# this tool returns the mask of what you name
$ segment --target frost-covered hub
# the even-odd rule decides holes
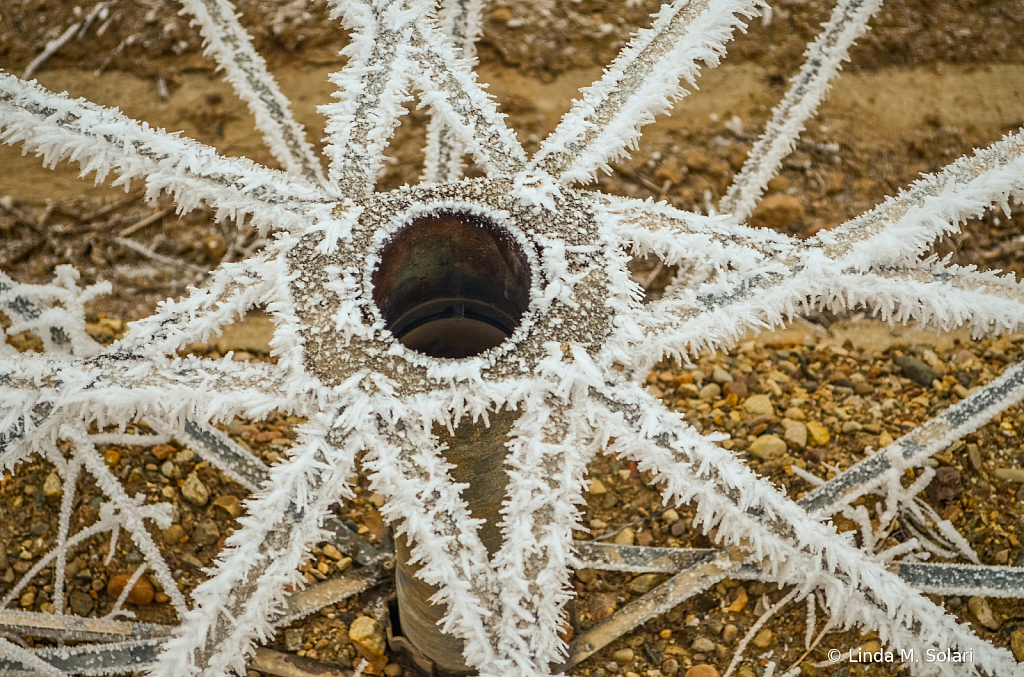
[[[868,489],[829,494],[807,509],[788,500],[727,451],[667,410],[633,379],[661,359],[728,347],[748,331],[777,324],[807,308],[864,306],[886,320],[918,320],[944,330],[968,322],[977,334],[1016,329],[1024,324],[1024,294],[1015,280],[923,257],[931,243],[990,205],[1024,197],[1024,138],[1019,132],[957,161],[860,217],[805,242],[742,225],[880,2],[841,0],[716,215],[705,216],[581,189],[639,139],[641,127],[686,94],[703,65],[716,66],[732,33],[760,9],[750,0],[679,0],[665,5],[580,98],[531,159],[470,70],[482,11],[478,1],[335,0],[335,16],[353,33],[329,115],[326,174],[227,0],[187,0],[183,2],[285,171],[268,169],[5,74],[0,74],[0,135],[51,164],[68,159],[120,186],[142,179],[150,197],[168,191],[183,212],[202,204],[276,236],[263,254],[218,268],[204,287],[134,324],[125,338],[104,350],[84,334],[83,304],[104,288],[77,289],[75,271],[62,268],[54,285],[31,287],[0,276],[0,299],[15,323],[8,331],[32,330],[44,340],[45,354],[19,354],[0,342],[0,467],[9,470],[36,453],[55,465],[64,485],[59,546],[37,566],[53,561],[59,590],[69,546],[96,533],[127,531],[170,599],[182,624],[163,645],[150,674],[171,677],[243,673],[247,656],[273,633],[286,587],[302,583],[297,568],[324,533],[322,526],[333,502],[352,496],[348,482],[360,452],[404,548],[403,572],[434,588],[443,615],[436,633],[457,641],[465,665],[489,677],[550,674],[567,654],[559,633],[577,555],[573,545],[588,461],[601,451],[633,460],[664,486],[666,503],[698,502],[698,524],[722,539],[717,581],[748,559],[767,563],[774,581],[795,587],[788,600],[820,593],[831,627],[861,625],[874,629],[893,652],[974,651],[972,663],[913,662],[915,674],[1019,674],[1010,653],[986,644],[883,566],[887,558],[915,558],[926,546],[915,540],[881,556],[856,547],[824,520],[840,509],[865,520],[848,502]],[[247,514],[190,602],[182,597],[145,526],[168,524],[171,507],[130,496],[102,462],[97,443],[143,443],[137,435],[89,434],[89,425],[125,424],[143,418],[167,436],[216,441],[210,423],[238,417],[260,418],[275,409],[307,417],[297,444],[247,502]],[[1020,398],[1021,373],[1012,370],[967,406],[887,448],[872,490],[888,495],[887,511],[921,512],[913,498],[931,476],[904,490],[898,475]],[[452,480],[437,428],[457,440],[459,427],[504,421],[500,468],[507,476],[498,517],[491,525],[473,517],[466,486]],[[432,116],[422,185],[375,194],[385,146],[412,92]],[[179,347],[205,340],[257,305],[274,316],[276,365],[177,357]],[[662,299],[645,306],[625,267],[630,254],[653,254],[684,271]],[[98,523],[77,534],[68,533],[74,486],[79,473],[91,474],[106,496]],[[43,655],[0,638],[0,656],[45,674],[63,674]],[[239,452],[228,462],[210,444],[199,452],[237,478],[256,460]],[[461,179],[466,153],[486,172],[486,179]],[[945,539],[970,557],[969,547],[939,518]],[[5,601],[22,589],[38,569],[25,575]]]

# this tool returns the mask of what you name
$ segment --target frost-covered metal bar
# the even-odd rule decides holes
[[[432,116],[428,127],[425,148],[425,165],[422,180],[426,183],[434,183],[462,179],[463,167],[462,156],[465,152],[465,147],[438,116]],[[442,0],[438,14],[438,24],[443,33],[451,39],[458,57],[475,62],[476,52],[476,42],[482,32],[482,0]]]
[[[61,671],[77,675],[106,675],[140,671],[151,667],[164,643],[175,627],[170,626],[15,611],[0,612],[0,627],[12,631],[73,641],[102,640],[110,643],[103,645],[33,649],[30,653]],[[314,612],[372,588],[381,582],[383,566],[379,563],[349,572],[339,578],[322,582],[287,596],[282,613],[272,620],[275,627],[285,626]],[[22,663],[0,655],[0,674],[10,675],[25,667]],[[260,661],[258,651],[253,663],[257,670]]]
[[[379,170],[383,162],[383,151],[398,124],[398,118],[406,113],[403,104],[410,99],[406,91],[414,64],[414,51],[405,43],[404,36],[423,15],[409,7],[415,3],[403,0],[341,2],[332,0],[332,18],[342,17],[345,26],[351,31],[351,41],[341,52],[349,60],[344,68],[329,78],[341,90],[333,95],[340,101],[322,106],[319,111],[328,117],[324,152],[330,163],[328,178],[344,197],[353,200],[365,198],[373,192]]]
[[[245,158],[228,158],[220,155],[212,148],[129,119],[117,111],[50,92],[35,83],[28,83],[0,72],[0,140],[11,145],[21,143],[25,151],[37,153],[50,168],[66,158],[80,163],[83,174],[96,173],[100,182],[112,171],[120,175],[113,185],[128,188],[132,179],[143,179],[147,187],[147,199],[155,198],[164,190],[175,197],[179,213],[192,210],[204,202],[217,211],[217,219],[230,218],[240,223],[247,217],[264,233],[272,228],[303,230],[312,223],[332,220],[332,196],[300,179],[259,166]]]
[[[893,562],[885,567],[915,589],[927,594],[962,595],[1013,598],[1024,598],[1024,568],[959,564],[907,562]],[[575,542],[579,558],[579,567],[631,573],[659,573],[674,574],[703,565],[719,556],[723,551],[712,548],[671,548],[628,546],[594,542]],[[741,579],[772,580],[753,563],[733,564],[727,577]]]
[[[265,60],[252,48],[252,39],[239,23],[235,8],[229,0],[182,0],[183,12],[193,15],[192,25],[198,25],[206,46],[205,53],[214,57],[238,96],[247,103],[268,148],[288,173],[306,178],[309,182],[327,188],[322,168],[311,144],[307,141],[303,127],[295,121],[290,109],[290,102],[281,92],[276,81],[267,69]]]
[[[743,20],[754,16],[762,3],[752,0],[677,0],[663,6],[655,16],[652,28],[640,30],[606,70],[602,79],[584,90],[557,127],[543,142],[530,167],[557,177],[564,184],[593,182],[598,169],[609,170],[608,164],[636,146],[641,127],[652,122],[655,116],[668,110],[673,102],[689,93],[678,84],[681,79],[695,89],[701,61],[711,67],[717,66],[736,27],[745,27]]]
[[[566,670],[589,657],[619,637],[654,617],[666,613],[686,599],[730,576],[729,557],[723,552],[716,552],[713,556],[693,564],[640,598],[632,602],[608,619],[582,634],[571,642],[568,648],[568,656],[559,669]]]
[[[717,527],[726,547],[741,547],[748,555],[732,558],[741,561],[748,556],[769,563],[770,576],[781,585],[796,585],[804,596],[816,588],[823,590],[833,617],[838,624],[865,624],[877,629],[883,642],[891,644],[896,650],[940,646],[976,649],[974,669],[998,674],[1015,670],[1016,662],[1008,651],[982,645],[977,637],[877,563],[864,559],[858,550],[829,527],[818,522],[758,478],[736,458],[687,426],[674,414],[640,404],[651,396],[610,386],[598,396],[607,402],[608,417],[600,423],[598,439],[616,438],[610,450],[639,463],[639,469],[652,471],[656,481],[667,483],[667,494],[680,504],[696,499],[699,508],[694,522],[705,530]]]
[[[806,243],[808,249],[821,251],[840,266],[865,270],[875,266],[912,264],[938,237],[957,231],[962,220],[980,216],[993,204],[999,204],[1005,213],[1010,214],[1010,197],[1024,201],[1024,131],[1018,131],[989,146],[957,160],[938,172],[921,178],[895,197],[891,197],[874,209],[831,230],[823,230]]]
[[[0,627],[5,631],[59,639],[66,641],[118,641],[147,639],[166,636],[171,630],[172,626],[96,618],[87,618],[76,616],[4,609],[0,611]]]
[[[258,459],[217,428],[186,419],[179,434],[180,439],[232,479],[254,492],[261,488],[270,477],[270,469]],[[371,565],[385,556],[359,535],[351,530],[335,517],[331,516],[324,521],[324,528],[328,533],[328,541],[341,552],[350,554],[355,561],[365,565]]]
[[[1007,370],[991,383],[961,402],[946,409],[941,413],[873,455],[866,458],[826,483],[808,492],[798,503],[810,513],[828,515],[859,497],[870,493],[877,488],[883,474],[893,469],[899,472],[919,465],[926,459],[988,422],[995,416],[1024,398],[1024,364],[1017,364]]]
[[[414,44],[420,49],[419,66],[413,73],[413,82],[419,91],[421,103],[429,108],[433,117],[440,120],[491,177],[516,175],[526,166],[526,155],[514,132],[504,124],[504,115],[499,113],[493,100],[476,81],[476,75],[435,29],[428,25],[416,26]]]
[[[729,214],[738,222],[747,221],[770,180],[776,175],[784,158],[792,152],[807,120],[814,115],[830,88],[830,80],[837,75],[854,41],[868,30],[868,22],[881,6],[883,0],[839,0],[824,30],[806,50],[804,64],[781,103],[775,108],[763,134],[755,143],[745,163],[720,203],[720,211]]]
[[[795,253],[802,245],[796,239],[769,229],[753,228],[735,223],[726,215],[709,216],[683,211],[663,202],[625,198],[597,193],[588,193],[596,203],[605,208],[614,221],[612,229],[621,241],[643,249],[644,253],[654,253],[668,265],[688,258],[692,260],[717,259],[718,250],[698,256],[690,249],[678,249],[692,241],[695,247],[703,242],[692,238],[706,238],[704,246],[730,247],[729,256],[740,256],[745,249],[765,257],[781,258]]]
[[[946,331],[969,324],[975,337],[1017,330],[1024,322],[1024,285],[1017,282],[1014,273],[999,276],[998,272],[977,272],[972,265],[965,268],[931,258],[913,267],[880,267],[861,273],[842,273],[829,288],[829,295],[819,302],[827,307],[868,308],[872,314],[885,321],[905,323],[911,320]]]
[[[352,476],[359,435],[342,434],[334,428],[339,411],[317,414],[303,427],[299,443],[288,462],[275,466],[261,494],[248,502],[246,515],[240,518],[241,528],[234,532],[219,555],[210,578],[193,591],[194,605],[167,644],[152,672],[153,676],[176,677],[184,671],[202,671],[208,675],[220,675],[243,670],[246,658],[253,651],[252,639],[274,635],[271,614],[283,600],[285,586],[299,584],[300,574],[297,569],[310,545],[323,540],[320,525],[339,495],[351,497],[348,479]],[[320,486],[332,487],[334,492],[316,492]]]

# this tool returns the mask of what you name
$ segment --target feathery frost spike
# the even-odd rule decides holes
[[[758,139],[743,166],[720,203],[720,211],[731,214],[736,221],[741,222],[748,219],[770,180],[776,175],[783,159],[792,152],[807,120],[815,113],[828,92],[830,80],[837,74],[855,40],[868,30],[868,22],[881,6],[883,0],[840,0],[834,9],[830,20],[823,31],[805,53],[805,63],[780,104],[776,107],[763,135]]]
[[[229,0],[182,0],[183,12],[191,14],[198,25],[207,47],[207,53],[212,53],[239,97],[247,103],[267,146],[274,156],[290,174],[304,177],[310,182],[322,187],[327,186],[320,163],[310,143],[306,140],[304,128],[295,121],[290,109],[290,104],[267,69],[265,61],[252,47],[252,39],[239,23],[234,7]]]
[[[663,6],[650,29],[641,30],[620,53],[600,81],[585,89],[555,130],[545,139],[530,167],[555,176],[564,184],[594,181],[597,172],[635,146],[642,126],[653,122],[655,116],[668,110],[673,102],[689,93],[678,84],[681,79],[694,88],[700,68],[697,62],[701,61],[711,67],[717,66],[735,27],[745,27],[741,19],[752,17],[763,3],[757,0],[677,0]]]

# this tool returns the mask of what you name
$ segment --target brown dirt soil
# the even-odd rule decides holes
[[[920,2],[909,0],[886,5],[771,190],[770,195],[798,202],[800,210],[759,215],[760,223],[803,237],[857,215],[912,181],[1024,124],[1024,9],[1006,1]],[[790,471],[794,463],[822,477],[863,457],[864,449],[900,435],[961,398],[956,389],[984,385],[1021,356],[1020,335],[975,343],[963,335],[896,334],[819,315],[811,318],[818,328],[760,337],[725,355],[701,356],[694,368],[660,364],[648,379],[651,389],[700,429],[730,432],[729,446],[794,498],[809,487]],[[178,219],[165,198],[146,205],[136,187],[127,194],[78,179],[78,168],[64,165],[51,172],[7,146],[0,148],[0,268],[23,282],[47,282],[58,264],[73,263],[88,283],[110,279],[116,291],[93,305],[89,319],[94,337],[107,343],[124,332],[124,323],[150,314],[159,300],[180,294],[221,261],[242,259],[262,243],[201,209]],[[19,74],[50,40],[81,20],[83,29],[35,74],[44,86],[122,109],[128,115],[271,165],[247,111],[202,55],[197,34],[171,3],[115,1],[89,21],[93,6],[31,0],[0,5],[0,68]],[[791,0],[775,5],[770,22],[755,19],[718,69],[704,71],[699,90],[646,130],[640,151],[599,179],[597,188],[614,194],[662,199],[689,210],[716,204],[800,63],[800,55],[831,7],[816,0]],[[579,87],[589,84],[658,3],[495,2],[488,11],[478,70],[529,151],[554,127]],[[723,674],[737,646],[730,625],[743,637],[764,604],[785,594],[761,582],[727,581],[627,635],[572,671],[580,677],[608,677],[612,674],[681,677],[690,666],[709,662]],[[986,564],[1020,564],[1023,533],[1020,486],[994,479],[995,468],[1020,467],[1022,412],[1017,406],[934,459],[937,467],[954,468],[963,482],[959,496],[930,502],[966,536]],[[193,471],[212,493],[205,507],[180,500],[175,532],[154,533],[186,593],[195,586],[236,522],[212,500],[246,492],[175,445],[172,449],[106,448],[106,459],[130,491],[179,498],[184,479]],[[315,106],[332,101],[328,75],[345,63],[337,54],[348,38],[328,17],[326,2],[243,1],[238,6],[311,139],[320,144],[324,123]],[[648,478],[614,459],[602,458],[590,470],[608,491],[590,496],[584,519],[594,538],[612,538],[628,527],[638,545],[708,546],[715,537],[692,529],[692,506],[667,517]],[[0,481],[0,592],[40,554],[41,542],[56,532],[53,503],[40,489],[51,469],[39,461]],[[1022,223],[996,208],[935,249],[957,261],[1024,274]],[[109,564],[103,564],[110,541],[96,537],[76,550],[68,591],[88,595],[91,615],[103,615],[114,601],[105,589],[110,577],[134,570],[140,555],[125,537]],[[357,656],[346,629],[373,599],[365,596],[329,608],[300,624],[302,655],[347,668]],[[787,667],[803,653],[805,615],[802,604],[789,607],[766,626],[773,635],[744,653],[740,677],[760,677],[770,658]],[[578,572],[572,622],[579,633],[636,597],[625,574]],[[418,180],[426,115],[412,109],[391,145],[381,191]],[[235,421],[225,429],[267,462],[276,462],[290,445],[298,420],[281,413],[259,422]],[[783,430],[786,418],[801,416],[829,430],[829,442],[760,460],[747,451],[755,438]],[[990,600],[1001,627],[994,631],[979,626],[961,597],[937,600],[989,641],[1008,647],[1013,631],[1024,631],[1024,609],[1018,601]],[[829,648],[855,649],[874,637],[851,631],[829,634],[806,660],[804,675],[894,675],[903,669],[888,665],[812,667]],[[374,544],[384,535],[376,500],[360,477],[358,499],[340,509]],[[701,400],[683,386],[707,383],[717,365],[746,385],[745,397]],[[941,366],[940,388],[922,388],[901,375],[893,360],[906,353]],[[98,489],[83,482],[75,526],[95,521]],[[159,596],[154,604],[130,606],[143,621],[173,622],[173,614]],[[311,581],[339,574],[340,568],[318,548],[306,573]],[[49,573],[37,577],[27,608],[40,609],[54,596]],[[647,260],[634,265],[655,296],[668,278]],[[752,417],[742,406],[746,396],[771,395],[773,414]],[[177,265],[147,258],[117,240],[127,236]],[[236,359],[270,359],[258,346],[235,346]],[[218,359],[233,345],[212,343],[193,352]],[[635,657],[612,666],[614,653],[627,647]],[[892,524],[891,541],[906,540],[901,525]],[[709,652],[694,648],[700,638],[712,642]],[[33,349],[32,337],[20,337],[19,348]],[[284,632],[272,646],[286,649]]]

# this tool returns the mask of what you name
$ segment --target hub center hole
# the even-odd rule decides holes
[[[380,262],[372,276],[373,299],[383,316],[387,327],[404,346],[432,357],[461,358],[475,356],[504,342],[517,328],[529,304],[530,268],[524,252],[508,231],[485,217],[470,213],[449,212],[417,218],[397,232],[382,250]]]

